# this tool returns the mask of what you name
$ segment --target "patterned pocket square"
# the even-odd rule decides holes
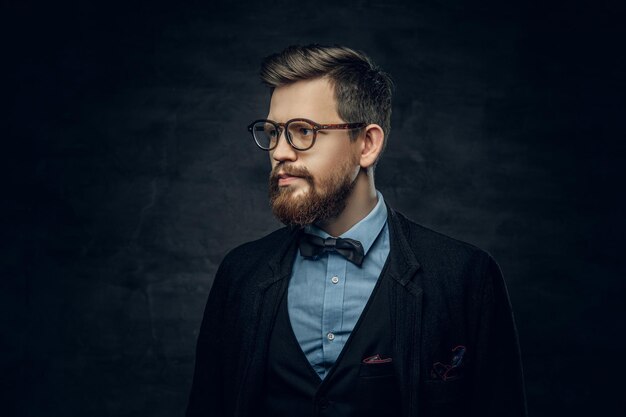
[[[466,351],[466,347],[462,345],[459,345],[452,349],[452,355],[450,364],[439,362],[434,363],[431,372],[431,378],[446,381],[457,379],[460,377],[460,369],[463,363],[463,358]]]
[[[387,358],[382,358],[380,354],[376,354],[376,355],[365,358],[362,362],[368,364],[375,364],[388,363],[393,361],[393,359],[389,357]]]

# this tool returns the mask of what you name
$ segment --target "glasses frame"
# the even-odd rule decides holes
[[[317,136],[317,132],[323,130],[350,130],[359,129],[368,125],[364,122],[335,124],[321,124],[305,118],[293,118],[284,123],[275,122],[269,119],[259,119],[252,122],[247,128],[252,135],[255,142],[258,147],[263,150],[270,151],[276,148],[276,147],[284,130],[287,141],[292,148],[299,151],[305,151],[312,148],[314,146]],[[310,146],[303,148],[297,147],[293,142],[290,134],[288,128],[291,122],[303,121],[309,123],[313,128],[313,138]],[[264,147],[258,142],[253,130],[254,125],[260,122],[270,123],[275,126],[277,131],[279,132],[275,145],[269,148]]]

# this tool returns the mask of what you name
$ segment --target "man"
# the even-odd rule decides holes
[[[517,335],[505,284],[498,265],[487,252],[416,224],[388,206],[374,184],[374,169],[390,134],[391,80],[363,54],[345,47],[312,45],[303,47],[294,46],[264,59],[260,76],[272,91],[268,118],[253,122],[248,128],[259,148],[268,151],[272,168],[269,182],[271,207],[275,216],[287,226],[262,238],[233,249],[220,264],[208,300],[198,340],[195,373],[186,416],[526,416],[525,396]]]

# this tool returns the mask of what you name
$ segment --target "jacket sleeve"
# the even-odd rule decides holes
[[[514,417],[527,417],[527,409],[520,350],[517,331],[507,290],[500,268],[490,255],[486,254],[483,262],[481,290],[479,294],[480,303],[477,323],[475,347],[476,351],[470,402],[473,416]]]
[[[187,417],[201,416],[206,417],[219,417],[224,415],[223,395],[222,390],[223,382],[219,348],[223,342],[222,338],[224,333],[221,329],[226,301],[228,276],[225,259],[219,267],[208,297],[196,345],[196,357],[194,375],[186,413]]]

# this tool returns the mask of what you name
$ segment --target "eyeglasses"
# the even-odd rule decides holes
[[[265,119],[257,120],[253,122],[247,127],[259,148],[269,151],[275,148],[284,129],[288,143],[295,149],[300,151],[304,151],[310,149],[314,145],[318,131],[323,130],[334,130],[343,129],[350,130],[359,129],[365,127],[367,123],[325,124],[319,124],[308,119],[300,118],[295,118],[284,123],[280,123]]]

